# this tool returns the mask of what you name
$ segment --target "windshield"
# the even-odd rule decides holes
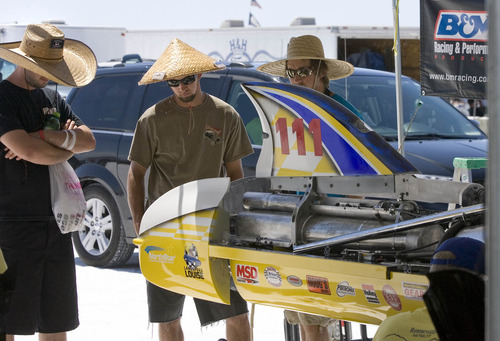
[[[419,138],[455,138],[482,139],[487,137],[473,123],[442,98],[430,96],[421,96],[419,83],[409,78],[403,77],[402,82],[403,112],[405,133],[407,140]],[[373,129],[388,140],[397,140],[397,119],[395,81],[395,76],[386,76],[354,75],[347,78],[330,82],[330,89],[334,92],[340,94],[354,105],[362,115],[365,122]],[[346,82],[348,94],[346,96]]]
[[[15,70],[16,66],[16,65],[9,62],[5,60],[0,58],[0,81],[5,79]]]

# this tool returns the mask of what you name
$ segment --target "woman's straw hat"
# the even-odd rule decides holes
[[[146,73],[139,82],[140,85],[143,85],[172,79],[181,78],[192,75],[221,69],[225,69],[225,65],[193,48],[187,44],[176,38],[172,41],[159,58]]]
[[[0,44],[0,57],[12,63],[58,83],[73,87],[78,87],[83,86],[91,82],[95,76],[97,65],[96,58],[92,50],[82,42],[65,38],[64,34],[61,30],[54,26],[49,24],[32,24],[27,26],[24,36],[22,41],[18,42],[4,43]]]
[[[320,60],[328,65],[328,70],[327,75],[329,79],[338,79],[346,77],[352,74],[354,70],[353,65],[344,61],[333,59],[325,58],[324,50],[320,39],[312,35],[304,35],[297,37],[292,37],[288,45],[287,54],[287,58],[264,64],[258,67],[257,70],[282,77],[286,77],[285,68],[286,70],[286,62],[290,60],[311,59]]]

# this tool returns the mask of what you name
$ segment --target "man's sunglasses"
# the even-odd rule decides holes
[[[196,78],[196,75],[191,75],[179,80],[167,80],[167,84],[171,87],[178,87],[180,84],[181,83],[185,85],[188,85],[194,82]]]
[[[296,74],[297,75],[302,78],[306,77],[312,74],[313,70],[311,68],[307,67],[302,67],[304,68],[299,68],[298,70],[288,69],[285,70],[287,77],[292,78],[294,78]]]

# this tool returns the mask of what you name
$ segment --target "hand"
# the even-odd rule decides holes
[[[6,147],[5,146],[4,151],[6,151],[5,158],[10,160],[12,159],[16,159],[16,161],[18,161],[23,160],[8,148]]]
[[[77,127],[75,121],[73,121],[69,119],[68,119],[64,125],[63,130],[72,130],[76,128]]]

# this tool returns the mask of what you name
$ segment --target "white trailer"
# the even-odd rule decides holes
[[[105,61],[125,54],[125,37],[126,29],[122,27],[103,27],[75,26],[65,25],[64,22],[58,21],[56,22],[47,22],[54,24],[64,32],[66,38],[78,40],[83,42],[89,46],[94,52],[98,62]],[[14,42],[22,40],[27,25],[21,24],[2,24],[0,27],[0,43]]]
[[[126,31],[126,54],[132,54],[136,53],[145,58],[154,59],[158,58],[173,39],[177,38],[206,54],[226,62],[267,62],[286,57],[287,45],[291,37],[309,34],[319,37],[323,43],[326,57],[341,59],[347,59],[354,54],[369,50],[378,53],[383,57],[386,69],[392,71],[394,67],[393,48],[394,42],[394,29],[390,27],[354,27],[303,25],[299,26],[275,27],[226,27],[207,29],[166,30],[140,30]],[[403,73],[419,80],[419,73],[420,31],[418,27],[400,28],[400,33],[403,64]]]

